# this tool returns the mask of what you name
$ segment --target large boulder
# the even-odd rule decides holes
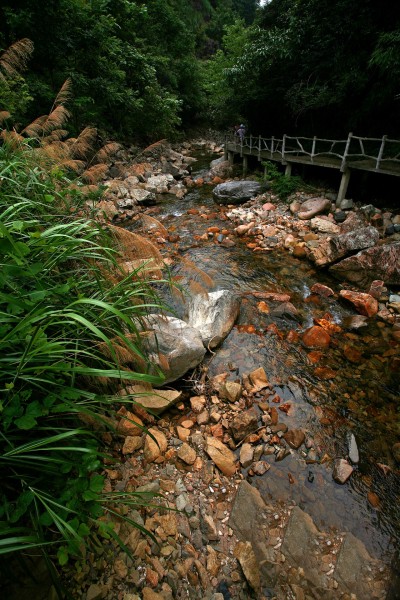
[[[302,220],[306,220],[310,219],[318,214],[324,213],[329,211],[331,207],[331,202],[329,199],[321,197],[323,198],[313,198],[308,200],[301,204],[297,217]]]
[[[240,181],[232,181],[219,184],[213,189],[213,198],[216,203],[225,205],[232,204],[239,204],[247,201],[261,193],[262,193],[262,186],[257,182],[249,180],[242,180]]]
[[[366,287],[373,281],[377,279],[383,280],[386,285],[400,285],[400,242],[396,242],[392,244],[387,244],[366,249],[353,256],[346,258],[337,264],[330,267],[330,271],[336,276],[358,285],[361,287]]]
[[[196,329],[200,332],[205,348],[215,348],[224,340],[232,328],[239,313],[240,305],[240,300],[233,292],[226,290],[220,290],[203,295],[199,294],[192,297],[189,307],[188,316],[188,324]]]
[[[215,177],[215,176],[223,178],[230,177],[233,171],[233,168],[230,162],[223,157],[213,160],[210,164],[210,174]]]
[[[323,267],[331,264],[350,253],[373,246],[379,241],[379,231],[375,228],[370,226],[357,229],[353,231],[332,237],[323,241],[316,247],[310,248],[310,258],[314,261],[317,266]]]
[[[161,315],[150,315],[146,320],[146,329],[148,334],[144,339],[144,349],[148,352],[150,360],[159,366],[165,377],[165,384],[175,381],[184,375],[187,371],[196,367],[202,360],[206,351],[200,333],[195,329],[183,321],[173,317]]]

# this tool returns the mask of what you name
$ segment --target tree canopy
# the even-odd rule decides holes
[[[399,103],[400,39],[400,6],[388,0],[340,0],[334,3],[324,0],[273,0],[262,4],[254,0],[106,0],[48,0],[43,7],[35,0],[3,0],[0,9],[0,51],[18,40],[27,38],[33,42],[34,49],[26,76],[0,82],[0,109],[10,110],[17,119],[29,120],[48,111],[55,93],[69,76],[73,83],[72,122],[77,132],[82,126],[93,125],[122,139],[150,140],[175,134],[199,122],[222,128],[244,119],[254,133],[273,134],[290,133],[337,136],[353,131],[368,135],[400,135]]]

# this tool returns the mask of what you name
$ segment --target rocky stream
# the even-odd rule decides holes
[[[114,164],[105,199],[96,210],[111,223],[121,240],[121,256],[132,271],[142,259],[133,250],[138,235],[152,242],[153,252],[146,266],[156,283],[166,264],[177,287],[165,295],[173,310],[167,315],[150,317],[148,348],[166,375],[166,384],[159,391],[136,386],[140,406],[120,407],[117,437],[104,434],[114,461],[105,469],[107,491],[157,493],[150,506],[131,510],[128,517],[152,533],[152,538],[126,522],[116,520],[115,527],[130,553],[125,552],[114,542],[103,542],[64,576],[73,598],[85,600],[244,600],[248,598],[286,600],[394,600],[399,597],[400,477],[399,378],[400,354],[400,232],[400,214],[351,202],[335,208],[333,191],[320,189],[312,194],[296,193],[285,204],[250,177],[249,189],[241,187],[240,173],[222,160],[222,148],[201,139],[173,150],[168,146],[157,147],[138,159]],[[52,597],[46,590],[36,598]]]

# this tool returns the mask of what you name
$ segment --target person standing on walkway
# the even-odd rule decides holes
[[[239,139],[241,143],[242,144],[244,140],[245,134],[246,129],[244,124],[241,124],[238,129],[237,131],[239,138]]]

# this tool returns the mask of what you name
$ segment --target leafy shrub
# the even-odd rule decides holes
[[[0,554],[36,547],[57,553],[59,563],[64,564],[70,555],[78,555],[95,531],[111,536],[116,536],[103,515],[114,510],[114,503],[122,500],[122,495],[103,494],[103,477],[97,473],[102,463],[103,450],[99,434],[84,425],[87,420],[105,426],[113,412],[115,398],[112,393],[128,380],[158,383],[162,381],[141,351],[139,322],[149,310],[159,306],[158,298],[143,277],[123,276],[117,262],[117,253],[105,228],[88,216],[84,197],[75,189],[71,192],[62,171],[56,170],[51,174],[37,164],[37,155],[26,141],[10,145],[4,142],[0,149],[0,477]],[[132,355],[132,363],[147,364],[147,372],[135,372],[121,366],[112,341],[117,337]],[[135,493],[123,500],[137,505],[141,498]]]
[[[304,187],[304,183],[299,176],[287,176],[280,172],[275,164],[269,161],[261,162],[264,167],[264,179],[270,183],[271,189],[281,200],[287,200],[288,197],[295,192]]]

